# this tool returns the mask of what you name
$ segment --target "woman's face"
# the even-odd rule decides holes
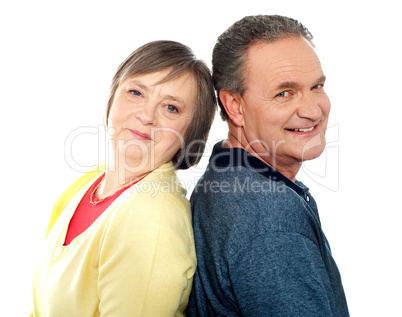
[[[129,172],[145,172],[150,171],[171,160],[184,143],[184,139],[194,111],[196,96],[196,83],[192,74],[185,74],[175,79],[162,83],[158,83],[165,78],[169,70],[131,77],[123,81],[117,89],[112,104],[108,120],[112,146],[118,153],[116,157],[118,165],[125,164]]]

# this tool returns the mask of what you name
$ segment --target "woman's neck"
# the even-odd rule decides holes
[[[131,165],[127,162],[125,157],[117,157],[113,155],[108,158],[106,164],[105,175],[104,179],[97,189],[95,193],[94,192],[96,198],[101,199],[112,194],[121,189],[137,181],[145,176],[150,173],[150,170],[145,166]]]

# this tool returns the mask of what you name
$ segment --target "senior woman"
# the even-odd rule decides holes
[[[34,275],[32,316],[106,316],[110,317],[135,316],[184,316],[196,266],[196,260],[191,221],[190,205],[178,180],[175,169],[187,169],[198,162],[203,152],[216,107],[216,101],[209,69],[202,61],[197,60],[189,48],[179,43],[171,41],[156,41],[144,45],[132,53],[119,67],[112,82],[106,118],[110,139],[106,163],[103,169],[98,167],[83,176],[67,189],[55,204],[48,229],[44,255]]]

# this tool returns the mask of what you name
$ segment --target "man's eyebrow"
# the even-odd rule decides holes
[[[301,86],[298,83],[290,81],[284,81],[286,82],[282,82],[277,88],[278,90],[287,89],[291,89],[298,88]]]
[[[293,89],[301,87],[299,86],[301,85],[296,82],[290,81],[287,81],[280,83],[278,87],[277,88],[278,90],[285,89]],[[318,78],[315,82],[315,84],[323,83],[326,81],[326,77],[327,76],[323,75],[322,76]]]
[[[316,81],[317,84],[322,83],[324,83],[326,81],[326,77],[327,76],[323,75]]]

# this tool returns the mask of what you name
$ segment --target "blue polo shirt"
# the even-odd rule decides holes
[[[257,158],[240,148],[221,148],[221,142],[215,145],[207,170],[194,189],[191,198],[194,231],[198,264],[188,308],[188,316],[245,316],[249,317],[278,316],[314,317],[337,316],[342,317],[349,316],[346,300],[339,272],[331,253],[328,242],[322,230],[316,204],[307,187],[298,181],[293,182]]]

